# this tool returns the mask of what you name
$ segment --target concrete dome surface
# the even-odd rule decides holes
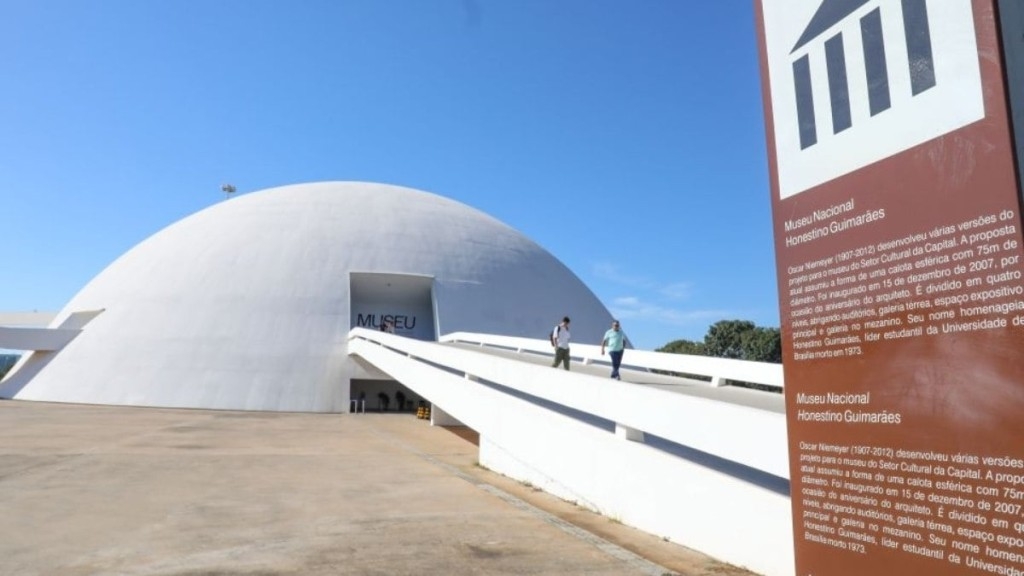
[[[540,338],[565,314],[572,316],[574,341],[598,343],[612,316],[589,289],[562,263],[522,234],[482,212],[434,194],[396,186],[349,182],[327,182],[287,186],[244,195],[219,203],[172,224],[129,250],[88,283],[64,308],[51,326],[57,326],[77,311],[101,310],[67,346],[56,352],[29,353],[0,386],[0,397],[63,402],[248,410],[336,412],[347,410],[351,379],[387,377],[369,373],[346,355],[346,336],[353,326],[376,327],[387,318],[400,334],[433,341],[440,334],[468,331]]]

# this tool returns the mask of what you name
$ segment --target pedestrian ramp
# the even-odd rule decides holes
[[[622,382],[608,378],[609,369],[598,347],[572,346],[572,371],[553,368],[549,342],[484,334],[455,333],[432,343],[360,328],[350,331],[347,353],[358,362],[385,373],[430,402],[433,424],[462,424],[480,433],[480,465],[632,526],[768,576],[791,575],[794,571],[785,418],[782,394],[727,386],[732,379],[782,389],[781,366],[627,350]]]

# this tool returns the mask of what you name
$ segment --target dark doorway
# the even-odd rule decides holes
[[[365,408],[367,412],[381,412],[410,413],[415,411],[419,401],[424,400],[409,388],[394,380],[372,379],[351,379],[350,384],[351,397],[354,401],[364,397],[366,403]]]

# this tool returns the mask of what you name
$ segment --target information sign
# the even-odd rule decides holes
[[[757,0],[781,314],[797,575],[804,576],[1024,574],[1024,255],[1019,191],[996,0]]]

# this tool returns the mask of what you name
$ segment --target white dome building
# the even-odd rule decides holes
[[[75,312],[101,310],[61,351],[28,353],[0,385],[0,397],[61,402],[241,410],[347,412],[355,381],[388,380],[387,374],[370,372],[346,356],[347,334],[355,326],[377,327],[384,316],[393,319],[398,334],[429,340],[456,330],[542,338],[564,314],[571,316],[576,341],[599,339],[612,317],[598,299],[569,269],[531,240],[493,218],[457,202],[413,189],[370,183],[328,182],[279,187],[221,202],[169,226],[128,251],[85,286],[61,312],[50,327],[62,326]]]

